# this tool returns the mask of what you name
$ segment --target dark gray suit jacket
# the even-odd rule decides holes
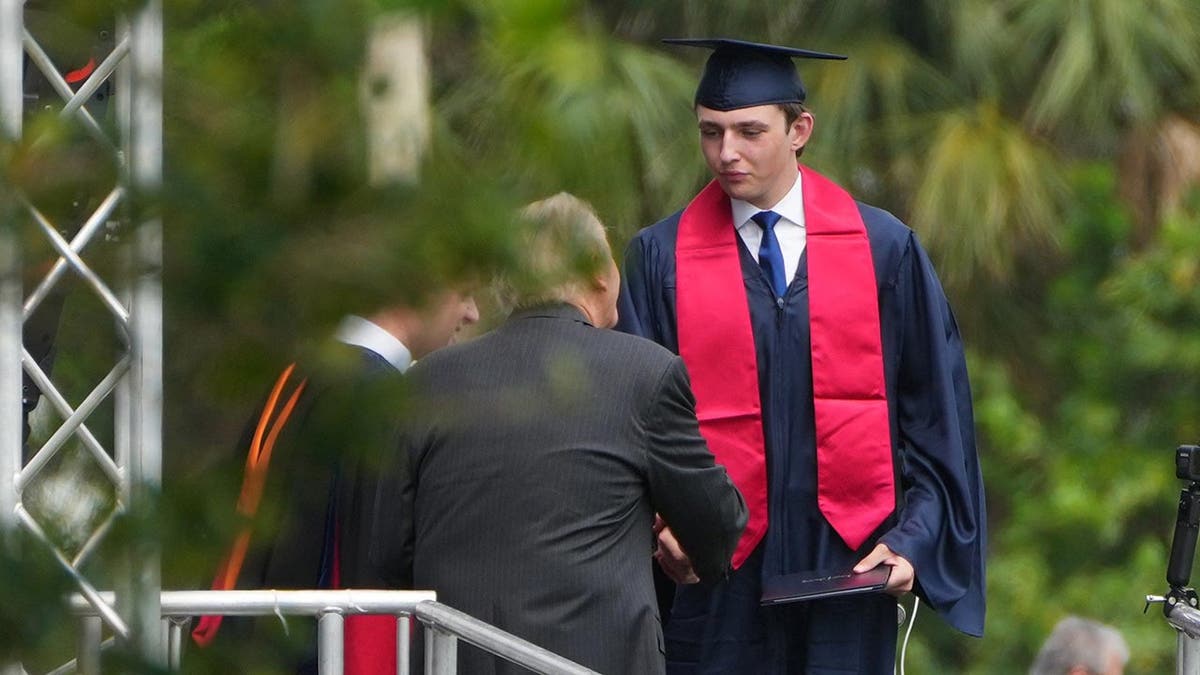
[[[388,584],[436,589],[441,601],[603,673],[660,673],[664,670],[661,631],[651,573],[654,513],[661,514],[690,556],[700,577],[709,581],[722,578],[746,519],[745,503],[700,436],[687,375],[681,359],[648,340],[591,326],[574,307],[555,305],[517,313],[500,328],[472,342],[441,350],[413,367],[408,379],[415,397],[395,474],[379,492],[370,553]],[[507,672],[509,665],[473,649],[463,649],[459,659],[461,673]]]

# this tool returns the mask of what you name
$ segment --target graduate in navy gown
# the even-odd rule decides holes
[[[692,584],[685,553],[674,546],[668,529],[660,539],[659,561],[678,585],[665,633],[668,673],[892,673],[896,648],[898,596],[911,591],[964,634],[981,636],[984,628],[985,510],[964,352],[952,312],[928,257],[909,228],[885,211],[855,201],[837,185],[797,161],[815,126],[792,57],[845,58],[834,55],[728,40],[675,41],[713,49],[695,99],[702,152],[715,179],[686,208],[639,232],[626,249],[619,328],[652,339],[682,355],[692,376],[703,433],[751,507],[750,523],[734,557],[735,573],[715,586]],[[882,565],[892,568],[886,591],[770,607],[759,605],[763,580],[805,571],[864,571]]]

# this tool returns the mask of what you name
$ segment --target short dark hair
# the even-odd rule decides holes
[[[808,109],[803,102],[789,102],[777,104],[785,116],[786,129],[790,129],[791,125],[800,117],[802,113],[808,112]],[[804,145],[795,152],[798,159],[804,152]]]
[[[795,120],[799,118],[801,114],[809,110],[802,102],[789,102],[777,104],[784,114],[786,122],[789,127]]]

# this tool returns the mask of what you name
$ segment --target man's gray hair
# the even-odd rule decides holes
[[[1129,659],[1129,649],[1122,635],[1114,628],[1099,622],[1075,616],[1069,616],[1058,622],[1044,643],[1029,671],[1029,675],[1066,675],[1072,668],[1083,667],[1091,674],[1100,675],[1106,672],[1115,655],[1123,666]]]
[[[522,234],[521,268],[498,283],[502,303],[510,307],[525,307],[551,302],[571,300],[598,273],[611,263],[612,255],[604,226],[588,203],[567,192],[562,192],[528,205],[519,212],[519,225],[525,230]]]

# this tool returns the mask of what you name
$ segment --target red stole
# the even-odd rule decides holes
[[[739,568],[767,531],[767,495],[765,451],[754,344],[729,200],[717,182],[711,182],[699,193],[683,212],[679,222],[676,249],[677,288],[676,305],[680,355],[687,366],[696,400],[701,432],[719,464],[723,465],[747,502],[749,520],[731,560],[734,568]]]
[[[814,402],[817,434],[818,507],[849,547],[857,550],[896,506],[875,274],[869,243],[857,205],[846,191],[817,173],[801,165],[806,227]],[[691,376],[701,431],[719,463],[723,464],[748,503],[749,521],[733,557],[733,567],[739,567],[762,539],[768,523],[766,463],[755,348],[729,200],[714,180],[687,206],[680,218],[676,250],[678,347]]]

